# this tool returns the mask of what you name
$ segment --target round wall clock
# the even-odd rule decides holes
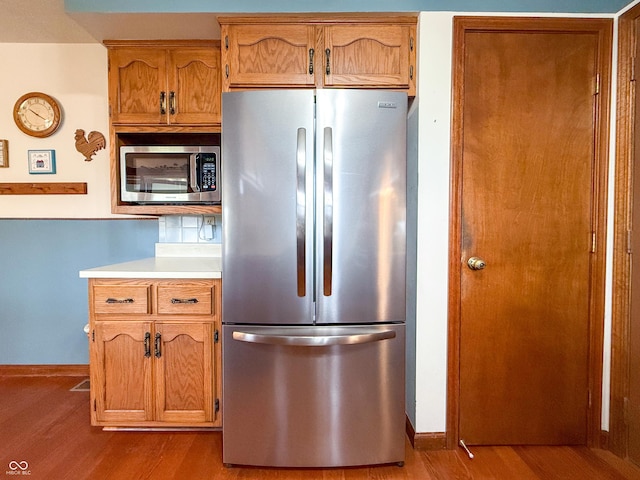
[[[29,135],[36,137],[47,137],[53,134],[59,127],[61,120],[61,110],[57,101],[50,96],[40,92],[31,92],[22,96],[16,101],[13,112],[14,120],[20,130]]]

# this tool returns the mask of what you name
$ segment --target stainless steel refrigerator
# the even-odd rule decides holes
[[[399,92],[330,89],[231,92],[223,94],[222,164],[223,178],[223,463],[281,467],[331,467],[404,462],[405,438],[405,301],[406,133],[407,95]]]

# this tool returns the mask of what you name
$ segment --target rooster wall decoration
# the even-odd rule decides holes
[[[105,138],[102,133],[96,131],[92,131],[88,134],[88,138],[85,138],[85,131],[81,129],[77,129],[75,132],[75,146],[76,150],[85,156],[85,161],[91,161],[93,156],[97,151],[105,148],[106,144]]]

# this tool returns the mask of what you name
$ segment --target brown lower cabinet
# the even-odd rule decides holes
[[[91,421],[94,426],[132,428],[221,427],[220,396],[221,391],[220,367],[221,357],[218,336],[220,330],[221,280],[89,279],[91,400]]]

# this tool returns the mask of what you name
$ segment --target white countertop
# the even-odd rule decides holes
[[[221,246],[214,244],[156,244],[156,256],[148,258],[115,264],[86,269],[79,272],[80,278],[181,278],[200,279],[221,278]]]

